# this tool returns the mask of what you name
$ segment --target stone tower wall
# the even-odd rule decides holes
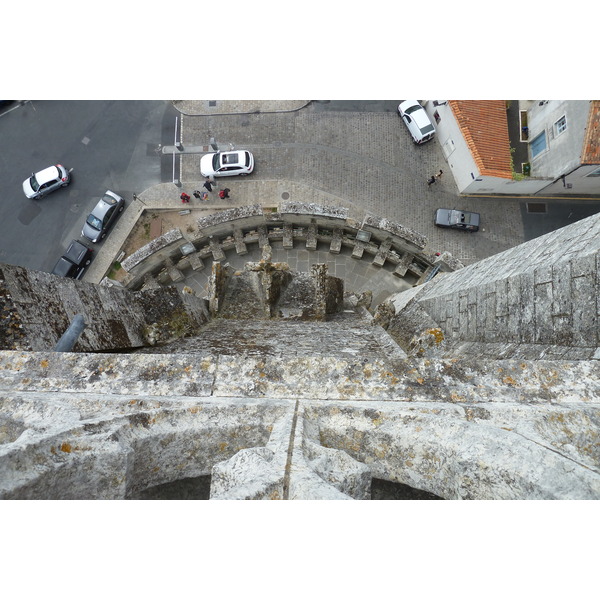
[[[0,327],[0,349],[41,351],[52,350],[75,316],[83,315],[86,326],[75,347],[75,351],[102,351],[144,346],[176,338],[194,332],[207,318],[203,301],[190,294],[179,293],[174,287],[135,292],[116,286],[101,286],[8,265],[0,265],[0,309],[2,316]]]
[[[439,328],[438,343],[443,336],[445,347],[451,355],[477,355],[501,358],[507,357],[583,359],[600,358],[597,348],[600,340],[599,320],[600,268],[600,215],[596,215],[454,272],[441,274],[425,285],[397,295],[392,301],[395,315],[390,322],[390,332],[396,334],[403,346],[423,332]]]

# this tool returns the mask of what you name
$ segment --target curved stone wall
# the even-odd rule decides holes
[[[463,266],[446,252],[440,256],[425,253],[426,237],[388,220],[368,214],[361,223],[351,218],[347,209],[339,207],[326,207],[309,203],[283,202],[275,209],[271,210],[258,204],[225,210],[198,219],[198,229],[185,239],[179,230],[173,230],[154,240],[121,262],[122,267],[129,273],[125,285],[132,289],[139,289],[148,276],[157,276],[162,284],[183,279],[176,271],[204,268],[204,261],[223,261],[226,252],[234,250],[241,255],[248,253],[248,245],[258,244],[259,249],[275,241],[281,241],[284,248],[292,249],[301,242],[306,250],[315,250],[318,243],[328,244],[331,254],[338,254],[343,246],[351,249],[353,259],[370,259],[375,266],[382,266],[386,261],[395,266],[394,274],[402,278],[408,273],[421,283],[435,270],[450,271]]]

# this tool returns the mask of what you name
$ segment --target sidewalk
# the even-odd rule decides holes
[[[177,100],[172,103],[178,111],[185,115],[192,116],[204,116],[234,114],[289,112],[301,109],[312,101],[308,100],[216,100],[212,101],[208,100],[191,100],[189,101]]]
[[[342,206],[350,209],[350,217],[361,221],[366,211],[350,203],[344,199],[296,182],[285,180],[236,180],[231,182],[219,180],[208,200],[202,201],[193,197],[193,190],[203,190],[204,180],[195,182],[185,182],[180,186],[170,183],[164,183],[153,186],[137,196],[127,207],[104,242],[84,275],[83,280],[88,282],[99,283],[117,259],[131,232],[144,210],[153,211],[171,211],[190,210],[199,217],[221,210],[239,206],[258,204],[268,207],[276,207],[281,201],[305,201],[307,197],[316,204],[328,206]],[[215,191],[227,185],[231,190],[231,198],[227,200],[220,199]],[[182,191],[191,196],[189,203],[183,204],[180,199]],[[181,231],[185,239],[187,232]]]

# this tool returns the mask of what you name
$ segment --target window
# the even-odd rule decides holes
[[[556,135],[558,135],[565,131],[567,127],[566,118],[566,116],[563,116],[554,124]]]
[[[600,168],[597,169],[591,172],[586,175],[588,177],[600,177]]]
[[[532,158],[534,158],[542,152],[547,148],[546,137],[545,131],[541,133],[533,139],[530,145],[531,153]]]

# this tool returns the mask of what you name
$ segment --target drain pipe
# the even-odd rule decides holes
[[[563,187],[567,187],[566,180],[565,182],[566,177],[570,175],[574,172],[580,168],[580,166],[574,168],[570,171],[560,176],[536,192],[533,193],[533,196],[539,195],[542,192],[547,188],[555,184],[560,180],[562,179],[563,183]]]
[[[66,331],[63,334],[57,343],[53,351],[56,352],[70,352],[74,346],[86,326],[83,316],[78,314],[73,319]]]

